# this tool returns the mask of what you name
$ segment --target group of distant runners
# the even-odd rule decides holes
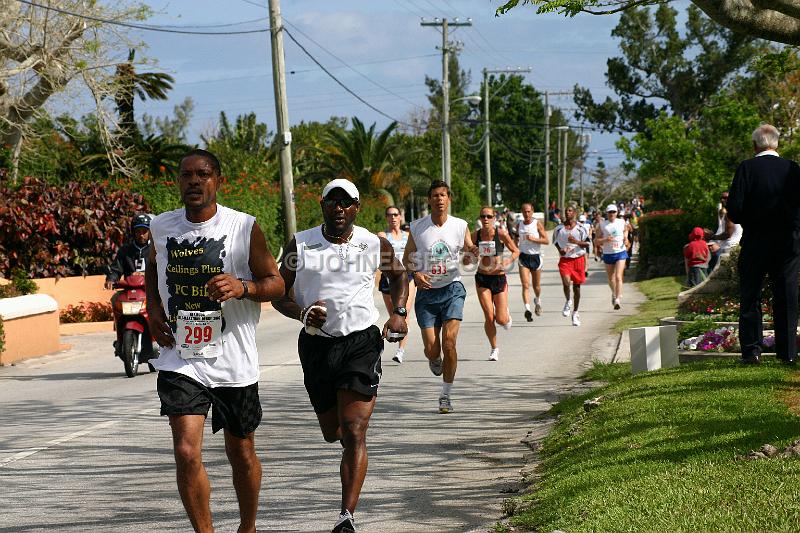
[[[211,409],[213,431],[224,430],[226,454],[231,465],[241,518],[238,532],[254,532],[262,472],[253,437],[262,415],[258,386],[260,375],[255,333],[261,302],[271,301],[277,312],[302,323],[297,342],[306,388],[325,441],[341,443],[341,510],[331,533],[356,532],[354,515],[367,470],[366,434],[380,382],[384,340],[399,343],[393,361],[404,362],[409,305],[413,305],[430,371],[443,379],[437,405],[440,413],[453,412],[451,396],[458,362],[457,341],[467,291],[461,280],[461,265],[476,265],[476,290],[485,318],[484,328],[491,347],[489,360],[499,360],[496,323],[508,330],[512,323],[508,302],[507,271],[518,258],[526,321],[541,313],[541,246],[550,242],[542,222],[533,218],[533,205],[525,203],[513,239],[507,229],[495,224],[497,213],[491,206],[480,209],[480,227],[471,233],[465,220],[449,215],[451,192],[446,182],[434,181],[428,191],[429,215],[412,222],[407,232],[401,228],[401,211],[395,207],[386,208],[387,230],[376,235],[355,224],[361,206],[358,188],[346,179],[334,179],[323,188],[320,203],[323,224],[300,232],[287,244],[280,267],[271,255],[264,235],[253,217],[215,203],[223,172],[218,158],[204,150],[192,150],[181,161],[178,182],[184,207],[159,215],[151,223],[152,243],[146,265],[147,301],[151,330],[161,348],[159,357],[151,362],[159,372],[157,386],[162,415],[170,417],[179,493],[195,532],[212,532],[209,481],[202,460],[203,426]],[[585,282],[589,229],[577,221],[576,205],[568,205],[554,234],[565,297],[564,315],[579,327],[580,286]],[[619,309],[627,232],[609,205],[608,218],[597,226],[596,245],[602,246],[615,308]],[[374,325],[380,316],[373,297],[377,270],[381,270],[380,289],[389,317],[381,330]]]

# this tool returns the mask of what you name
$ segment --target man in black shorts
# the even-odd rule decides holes
[[[146,267],[147,307],[152,334],[161,347],[159,358],[150,361],[159,371],[157,386],[163,416],[168,416],[172,432],[178,490],[194,531],[214,532],[210,508],[210,485],[202,460],[203,429],[208,411],[212,410],[212,432],[224,429],[225,451],[232,468],[240,515],[239,533],[255,533],[261,477],[261,466],[254,447],[254,433],[262,414],[258,391],[259,367],[254,333],[260,311],[260,303],[283,296],[283,282],[262,232],[252,216],[216,204],[216,193],[222,181],[220,163],[214,155],[204,150],[192,150],[181,160],[178,181],[184,207],[158,216],[151,223],[152,242]]]
[[[340,442],[343,449],[340,470],[342,488],[340,513],[331,533],[354,533],[354,516],[367,469],[366,433],[375,402],[381,374],[380,360],[384,338],[395,343],[407,334],[405,306],[408,292],[408,278],[389,241],[353,224],[360,207],[358,190],[353,183],[343,179],[334,179],[323,190],[321,204],[324,224],[298,233],[287,246],[280,272],[285,282],[286,296],[273,303],[274,308],[287,317],[301,321],[304,327],[299,336],[298,345],[305,385],[325,440],[329,442]],[[374,324],[380,315],[374,301],[375,274],[378,267],[389,282],[393,311],[381,332]]]

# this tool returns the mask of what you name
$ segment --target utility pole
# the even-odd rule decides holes
[[[280,10],[280,0],[269,0],[273,78],[279,152],[282,199],[284,211],[284,235],[286,244],[293,238],[296,231],[296,220],[293,185],[293,177],[291,153],[291,131],[289,125],[286,91],[283,39],[283,25]]]
[[[486,181],[486,195],[487,201],[486,205],[492,206],[492,186],[490,156],[490,133],[489,104],[490,96],[488,78],[488,74],[505,73],[511,74],[516,73],[527,73],[531,72],[531,68],[503,69],[496,69],[492,70],[484,68],[483,71],[484,95],[483,99],[484,105],[484,153]]]
[[[545,91],[544,119],[545,125],[545,166],[544,205],[545,219],[547,219],[550,201],[550,174],[551,170],[550,137],[550,119],[552,112],[549,103],[549,96],[569,96],[574,93],[571,91],[563,91],[551,92]],[[558,156],[556,161],[559,161]],[[559,208],[564,207],[559,205]]]
[[[447,18],[441,19],[435,18],[433,22],[428,22],[423,19],[420,26],[442,27],[442,94],[443,98],[442,107],[442,177],[444,182],[449,186],[451,182],[451,176],[449,126],[449,57],[450,51],[456,49],[456,43],[451,43],[448,39],[450,27],[472,26],[471,18],[464,22],[460,22],[456,19],[450,22]]]
[[[549,104],[549,93],[545,90],[545,105],[544,110],[545,132],[545,165],[544,188],[544,208],[545,224],[549,219],[550,200],[549,195],[551,161],[550,152],[550,116],[551,112]]]
[[[567,165],[566,167],[567,160],[568,144],[569,136],[568,138],[569,128],[564,126],[563,133],[563,147],[562,154],[561,173],[560,202],[563,211],[565,208],[566,194],[567,174]]]

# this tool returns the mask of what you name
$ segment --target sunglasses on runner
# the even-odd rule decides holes
[[[480,217],[482,219],[490,219],[495,218],[495,215],[483,214],[481,214]]]
[[[400,216],[400,213],[387,213],[386,216],[392,216],[390,217]]]
[[[343,198],[339,199],[323,199],[323,206],[326,208],[333,208],[337,205],[341,206],[343,209],[347,209],[357,203],[357,200],[350,198]]]

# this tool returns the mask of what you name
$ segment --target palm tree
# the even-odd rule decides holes
[[[143,101],[149,98],[153,100],[166,100],[168,91],[172,89],[174,81],[173,77],[165,73],[156,72],[136,73],[134,65],[135,49],[130,49],[127,62],[118,64],[116,70],[116,83],[115,100],[119,117],[123,141],[127,144],[134,144],[141,136],[135,121],[134,108],[135,96]]]
[[[328,175],[347,179],[354,182],[363,191],[377,191],[388,196],[389,202],[394,200],[387,189],[394,190],[401,198],[411,191],[408,185],[412,178],[425,173],[411,162],[416,150],[409,150],[404,147],[397,136],[392,135],[398,124],[393,121],[386,129],[377,134],[375,122],[368,130],[358,118],[353,117],[351,130],[333,129],[327,133],[326,138],[328,145],[322,150],[327,156],[323,169]]]

